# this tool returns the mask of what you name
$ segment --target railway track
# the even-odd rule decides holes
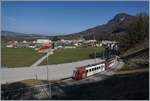
[[[122,59],[126,59],[134,57],[139,55],[145,52],[149,53],[147,52],[149,52],[149,48],[145,48],[143,49],[142,49],[133,53],[131,53],[127,55],[121,56]]]
[[[58,85],[59,83],[59,86],[65,86],[74,85],[78,85],[86,83],[90,83],[99,81],[111,76],[115,74],[116,70],[121,68],[123,66],[123,62],[121,61],[119,62],[111,69],[104,71],[100,73],[98,73],[94,75],[92,75],[86,78],[79,80],[74,80],[72,77],[66,78],[59,80],[55,81],[51,81],[51,84],[54,85]]]

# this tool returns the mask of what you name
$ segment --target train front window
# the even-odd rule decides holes
[[[73,77],[75,78],[77,74],[77,71],[75,69],[73,72]]]

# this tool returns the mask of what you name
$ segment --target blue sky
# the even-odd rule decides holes
[[[4,1],[0,4],[2,4],[1,9],[2,7],[2,30],[6,30],[30,34],[42,34],[49,35],[68,34],[78,32],[85,30],[89,28],[94,27],[98,25],[104,24],[115,16],[116,14],[121,13],[127,13],[133,15],[135,15],[140,12],[144,12],[148,13],[148,2],[146,1],[126,1],[122,2],[116,1],[109,1],[105,2],[99,1],[92,2],[94,1],[86,1],[84,2],[78,1],[72,2],[74,1],[58,1],[44,1],[31,1]]]

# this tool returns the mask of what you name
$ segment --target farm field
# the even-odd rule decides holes
[[[89,55],[95,52],[98,53],[104,52],[102,51],[105,49],[101,48],[94,48],[88,47],[90,48],[81,48],[67,49],[60,49],[55,51],[54,54],[49,56],[48,61],[49,59],[48,64],[58,64],[65,63],[74,62],[87,59],[91,58],[89,56]],[[44,65],[47,64],[46,58],[40,65]]]
[[[34,49],[28,48],[1,48],[1,61],[2,67],[6,67],[10,68],[19,67],[29,66],[31,65],[37,60],[45,54],[38,54]]]

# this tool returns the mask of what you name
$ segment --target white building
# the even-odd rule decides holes
[[[12,48],[14,46],[12,45],[6,45],[7,48]]]
[[[95,40],[88,40],[84,43],[95,43],[97,41]]]
[[[34,44],[37,42],[35,41],[31,42]]]
[[[25,41],[24,39],[23,43],[27,43],[26,39]]]
[[[40,44],[47,43],[51,43],[52,41],[48,39],[37,39],[36,43]]]
[[[107,44],[118,43],[115,41],[104,40],[100,43],[106,45]]]

